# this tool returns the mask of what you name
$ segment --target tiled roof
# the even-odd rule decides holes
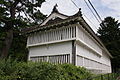
[[[32,26],[27,28],[22,29],[22,34],[27,33],[29,33],[37,31],[41,29],[42,28],[51,27],[49,26],[57,25],[63,23],[70,22],[72,19],[72,21],[76,19],[76,17],[81,17],[82,16],[80,11],[77,11],[79,12],[74,15],[70,16],[69,16],[62,14],[58,12],[58,14],[63,15],[69,17],[65,19],[58,18],[58,17],[53,20],[52,19],[47,22],[46,24],[41,26],[41,25]]]

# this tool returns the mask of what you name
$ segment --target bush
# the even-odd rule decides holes
[[[118,73],[108,73],[110,74],[105,74],[97,75],[90,79],[91,80],[120,80],[120,74]]]
[[[71,64],[62,64],[54,65],[49,63],[43,62],[37,62],[39,63],[35,62],[37,63],[33,62],[22,62],[12,61],[9,59],[7,60],[0,60],[0,80],[79,80],[91,77],[91,73],[89,73],[86,69],[82,67],[78,67]]]
[[[85,68],[81,67],[79,67],[69,64],[63,64],[61,65],[62,71],[62,73],[65,80],[82,80],[88,78],[92,77],[91,76],[90,72],[88,72]]]

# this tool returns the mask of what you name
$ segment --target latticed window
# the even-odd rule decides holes
[[[75,26],[72,26],[64,28],[60,28],[53,30],[49,30],[51,31],[47,30],[49,31],[35,33],[28,37],[28,45],[33,44],[47,42],[61,40],[71,39],[76,37],[75,30],[76,32],[76,27]]]
[[[55,64],[69,63],[70,63],[70,55],[69,54],[66,54],[62,55],[58,55],[44,56],[40,56],[34,57],[30,57],[30,61],[31,60],[34,62],[41,62],[39,61],[44,62],[49,62]]]

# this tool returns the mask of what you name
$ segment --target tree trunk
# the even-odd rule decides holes
[[[4,42],[3,45],[2,51],[1,58],[6,58],[8,55],[9,50],[11,46],[13,38],[13,30],[11,29],[6,32],[6,37]]]
[[[14,25],[12,21],[8,21],[6,24],[7,29],[8,29],[6,33],[6,37],[4,42],[3,45],[1,56],[1,58],[6,58],[7,57],[12,43],[13,39],[13,25]],[[11,19],[15,19],[15,12],[16,14],[15,10],[17,5],[21,0],[15,0],[15,2],[11,5],[10,10],[10,17]]]

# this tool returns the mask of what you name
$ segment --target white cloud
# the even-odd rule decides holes
[[[108,11],[108,15],[112,16],[113,17],[117,19],[115,20],[119,20],[120,23],[120,0],[101,0],[103,5],[109,8],[110,9],[112,10],[109,12]]]
[[[120,12],[120,0],[101,0],[105,6],[106,6],[111,9],[115,10],[116,12]]]

